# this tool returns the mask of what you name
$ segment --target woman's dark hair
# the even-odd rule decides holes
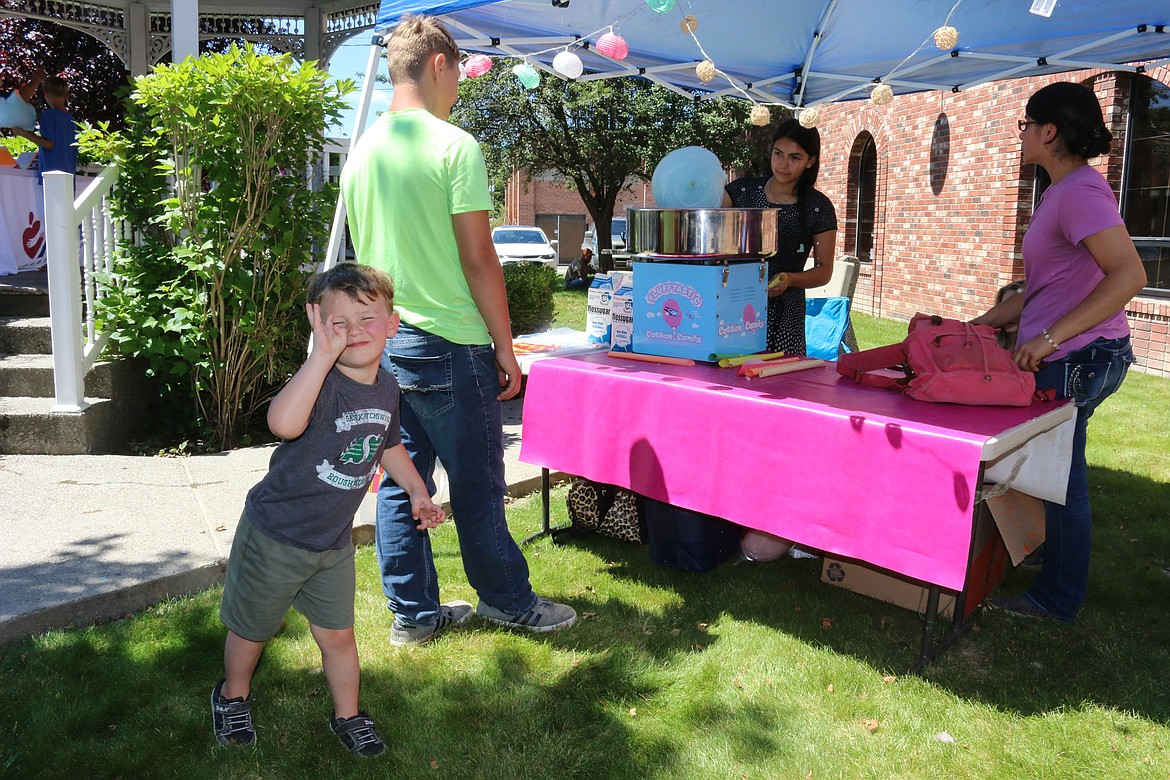
[[[774,132],[769,150],[769,156],[777,141],[784,139],[792,140],[815,161],[802,173],[797,185],[797,208],[799,212],[801,243],[797,253],[801,269],[812,248],[813,238],[809,225],[807,193],[815,184],[819,174],[821,142],[819,131],[815,128],[806,128],[793,118],[782,122]]]
[[[814,186],[819,174],[821,143],[819,132],[816,128],[805,128],[795,119],[789,119],[779,125],[773,135],[769,150],[769,156],[776,142],[783,139],[789,139],[796,143],[804,152],[814,159],[814,164],[804,171],[798,184],[798,188],[803,190]]]
[[[1095,94],[1089,87],[1073,82],[1057,82],[1042,88],[1032,95],[1026,106],[1026,115],[1037,122],[1056,125],[1065,153],[1088,159],[1107,153],[1113,136],[1104,123],[1101,106]]]

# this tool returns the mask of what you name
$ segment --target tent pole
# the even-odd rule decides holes
[[[372,39],[365,77],[350,141],[349,154],[353,153],[357,143],[364,130],[373,95],[378,65],[383,47],[383,34],[376,33]],[[324,262],[321,270],[327,270],[338,263],[345,231],[346,211],[344,203],[339,193]]]

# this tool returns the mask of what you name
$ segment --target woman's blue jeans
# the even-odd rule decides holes
[[[403,444],[432,493],[436,456],[446,470],[450,479],[451,506],[463,564],[469,583],[482,601],[505,612],[521,612],[531,608],[537,599],[530,585],[528,565],[506,526],[504,499],[506,488],[504,472],[503,419],[497,370],[492,345],[459,345],[403,323],[395,337],[388,341],[381,365],[395,375],[401,389],[401,424]],[[407,626],[432,624],[439,617],[439,588],[429,534],[416,529],[408,495],[388,478],[378,490],[376,548],[382,575],[383,589],[399,623]]]
[[[1046,502],[1046,539],[1041,553],[1042,570],[1027,595],[1054,618],[1069,623],[1074,622],[1087,594],[1092,520],[1090,507],[1086,447],[1088,422],[1098,405],[1121,385],[1130,364],[1134,361],[1129,338],[1099,339],[1038,371],[1035,377],[1038,389],[1055,389],[1059,398],[1072,398],[1077,407],[1071,462],[1065,505]]]

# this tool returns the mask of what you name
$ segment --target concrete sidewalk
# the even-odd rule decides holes
[[[266,472],[273,445],[209,455],[173,458],[118,456],[0,456],[0,528],[4,529],[0,552],[0,644],[33,634],[119,617],[170,597],[204,588],[220,581],[246,493]],[[539,487],[540,468],[519,462],[522,401],[505,403],[506,475],[511,495],[522,495]],[[373,516],[365,504],[359,516]]]

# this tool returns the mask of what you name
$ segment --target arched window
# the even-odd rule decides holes
[[[847,214],[848,222],[845,226],[845,252],[858,257],[861,262],[873,262],[873,253],[877,198],[877,176],[876,147],[873,137],[867,132],[862,132],[855,140],[850,156]]]
[[[1126,133],[1121,210],[1127,228],[1134,240],[1147,271],[1148,285],[1143,294],[1170,298],[1170,87],[1141,74],[1130,77],[1130,103]]]

